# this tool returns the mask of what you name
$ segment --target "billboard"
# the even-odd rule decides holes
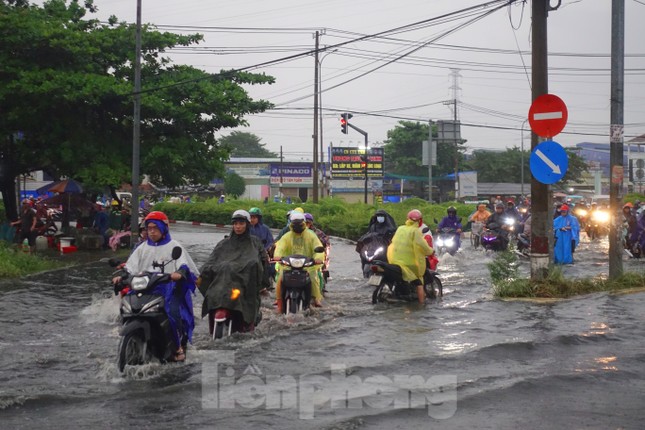
[[[312,185],[313,181],[312,175],[313,177],[311,163],[282,163],[282,167],[280,163],[272,163],[270,166],[270,180],[271,184],[279,184],[282,177],[282,184],[291,184],[295,185],[299,184],[306,185]]]
[[[331,170],[332,180],[359,180],[365,178],[365,173],[361,166],[362,156],[365,156],[365,148],[351,147],[333,147],[331,150]],[[367,152],[367,169],[368,179],[374,180],[383,178],[383,164],[384,156],[383,148],[369,148]]]

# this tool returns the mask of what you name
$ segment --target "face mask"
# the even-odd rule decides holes
[[[305,229],[305,224],[301,222],[297,222],[293,223],[293,221],[291,225],[292,230],[296,233],[302,233]]]
[[[376,218],[378,223],[384,223],[385,219],[383,216],[379,216]]]

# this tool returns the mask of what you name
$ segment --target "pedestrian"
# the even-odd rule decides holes
[[[579,243],[579,235],[580,229],[578,221],[575,217],[569,214],[569,205],[563,204],[560,208],[560,215],[554,221],[555,244],[554,249],[554,264],[574,264],[573,254],[576,247]]]

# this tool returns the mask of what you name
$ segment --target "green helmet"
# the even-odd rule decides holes
[[[261,209],[257,207],[254,207],[250,209],[249,212],[250,215],[262,216],[262,214]]]

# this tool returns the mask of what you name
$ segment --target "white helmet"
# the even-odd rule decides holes
[[[302,220],[300,221],[305,222],[305,217],[304,213],[299,212],[295,211],[292,211],[291,215],[290,213],[290,221],[292,222],[298,220]]]
[[[233,214],[231,218],[232,221],[239,220],[244,220],[250,223],[251,219],[249,212],[245,210],[236,210]]]

